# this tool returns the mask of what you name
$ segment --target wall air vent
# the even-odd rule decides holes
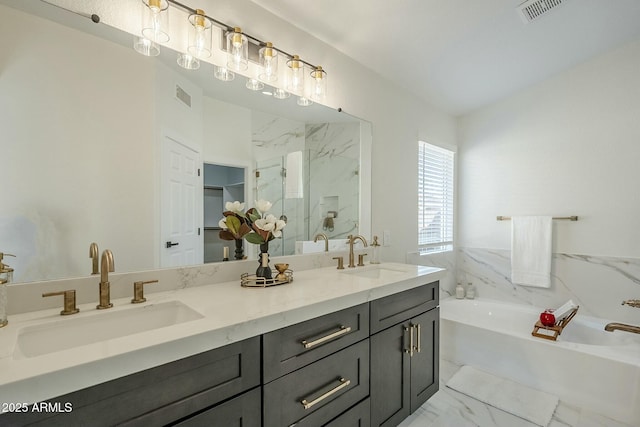
[[[521,17],[525,23],[530,23],[549,13],[560,6],[568,0],[528,0],[518,6],[517,9]]]

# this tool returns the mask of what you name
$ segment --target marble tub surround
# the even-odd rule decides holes
[[[528,287],[511,284],[510,250],[475,248],[457,248],[456,281],[465,284],[472,281],[478,295],[487,298],[548,308],[557,308],[570,299],[580,306],[580,313],[632,324],[640,324],[640,309],[621,305],[622,300],[638,298],[640,294],[640,259],[557,253],[552,254],[551,286],[549,289]],[[453,286],[448,291],[453,292]]]
[[[405,262],[411,264],[435,267],[446,269],[446,274],[440,281],[440,300],[444,299],[455,294],[456,278],[456,270],[457,254],[454,250],[441,252],[429,253],[411,252],[407,253]]]
[[[351,273],[357,269],[348,269],[344,272],[331,267],[318,268],[296,271],[293,284],[262,289],[241,287],[238,280],[199,286],[191,286],[150,294],[146,303],[135,305],[129,304],[130,298],[112,298],[115,307],[107,311],[114,312],[176,301],[201,314],[202,318],[148,331],[29,358],[14,358],[14,350],[21,328],[80,318],[97,320],[103,312],[95,309],[95,302],[79,304],[80,313],[67,318],[60,317],[58,308],[30,312],[12,316],[9,325],[0,332],[0,402],[33,402],[57,396],[254,336],[435,281],[444,276],[444,269],[393,263],[382,263],[379,268],[394,270],[393,277],[373,278]],[[205,275],[195,274],[193,279],[204,280]],[[361,272],[372,267],[360,267]]]

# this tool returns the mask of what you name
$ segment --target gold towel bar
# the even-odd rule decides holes
[[[552,217],[552,219],[557,220],[563,220],[578,221],[578,216],[569,216],[567,217]],[[495,218],[499,221],[507,220],[511,220],[511,217],[505,216],[498,216]]]

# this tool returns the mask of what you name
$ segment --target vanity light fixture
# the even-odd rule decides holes
[[[186,69],[198,69],[203,60],[212,56],[212,25],[221,29],[226,38],[226,63],[222,65],[214,65],[214,76],[221,81],[232,81],[235,77],[235,72],[239,72],[248,78],[246,85],[251,90],[262,90],[265,82],[273,86],[272,95],[277,99],[286,99],[293,93],[299,96],[297,103],[302,106],[312,105],[312,100],[323,100],[327,95],[327,74],[325,70],[301,59],[298,55],[292,55],[276,47],[270,42],[264,42],[243,32],[239,27],[233,27],[207,15],[200,9],[194,9],[177,0],[140,0],[142,9],[142,36],[134,37],[134,49],[145,56],[157,56],[160,52],[159,44],[169,42],[169,6],[188,12],[188,32],[186,53],[178,53],[177,64]],[[249,38],[253,46],[260,46],[257,59],[252,57],[252,61],[259,60],[257,78],[247,76],[249,57]],[[284,71],[277,69],[281,55],[285,58],[287,66]],[[285,80],[280,89],[272,84],[280,78]],[[310,79],[305,83],[305,73],[310,69]]]
[[[267,42],[264,47],[259,50],[260,67],[260,71],[259,78],[263,81],[268,82],[272,82],[277,80],[278,67],[278,55],[271,42]]]
[[[167,0],[141,0],[142,6],[142,35],[147,39],[156,43],[165,43],[169,41],[170,37],[168,31],[169,14],[168,13],[169,4]]]
[[[199,59],[207,58],[211,56],[212,42],[212,23],[206,16],[203,10],[197,8],[195,12],[191,14],[188,19],[191,26],[188,35],[188,45],[187,52],[195,57]]]
[[[248,67],[248,40],[239,27],[234,27],[232,32],[227,33],[226,37],[227,41],[227,50],[228,58],[227,67],[235,71],[245,71]]]
[[[322,100],[326,97],[327,79],[326,73],[321,66],[316,66],[314,70],[310,74],[312,78],[312,86],[311,97],[316,100]]]
[[[246,84],[246,88],[255,91],[262,90],[264,87],[264,83],[256,79],[252,78],[248,78]]]
[[[134,42],[133,46],[136,51],[142,55],[151,57],[154,56],[158,56],[160,53],[160,49],[158,45],[154,42],[144,37],[140,36],[134,36]]]
[[[227,67],[223,66],[214,65],[214,77],[219,80],[227,82],[230,81],[234,80],[235,76],[235,73],[229,70]]]
[[[301,93],[304,88],[304,63],[300,59],[298,55],[293,55],[292,58],[287,61],[287,90],[291,92],[297,93]]]

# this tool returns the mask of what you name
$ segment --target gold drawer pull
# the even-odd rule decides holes
[[[320,402],[344,388],[350,386],[350,380],[343,378],[339,378],[338,380],[341,384],[310,401],[307,401],[307,399],[302,399],[301,404],[303,405],[304,409],[308,409]]]
[[[340,326],[340,329],[337,331],[312,341],[302,340],[301,343],[305,349],[308,349],[325,342],[341,336],[350,332],[351,331],[351,327]]]
[[[414,353],[414,344],[413,335],[414,325],[410,325],[409,327],[404,327],[404,331],[409,333],[409,343],[408,348],[405,348],[404,352],[409,354],[412,357]]]
[[[419,353],[421,352],[421,325],[417,323],[416,327],[417,345],[416,349],[418,354]]]

